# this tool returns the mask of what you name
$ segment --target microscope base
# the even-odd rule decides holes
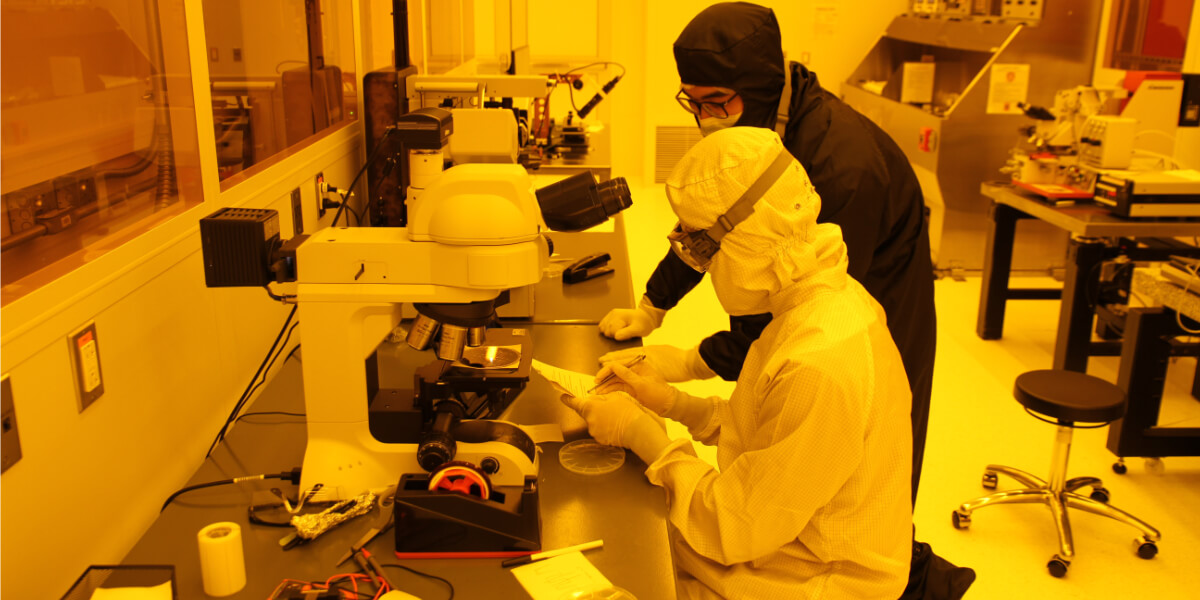
[[[497,487],[492,489],[489,499],[455,492],[429,490],[429,474],[403,474],[397,487],[394,501],[396,551],[398,555],[435,554],[506,557],[526,554],[540,550],[540,516],[538,510],[538,487],[536,477],[527,476],[523,486]]]

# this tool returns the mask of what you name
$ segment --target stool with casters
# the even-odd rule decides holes
[[[998,492],[962,503],[952,514],[953,526],[958,529],[969,528],[973,511],[992,505],[1026,503],[1042,503],[1049,507],[1058,533],[1059,550],[1047,564],[1051,576],[1064,577],[1075,554],[1067,508],[1077,509],[1115,519],[1140,531],[1141,535],[1134,540],[1137,555],[1146,560],[1157,555],[1158,530],[1133,515],[1107,504],[1110,494],[1098,477],[1066,477],[1073,428],[1100,427],[1123,416],[1126,404],[1125,394],[1120,388],[1099,378],[1082,373],[1060,370],[1039,370],[1025,373],[1017,377],[1013,394],[1032,416],[1057,426],[1049,479],[1045,481],[1024,471],[1001,465],[987,465],[983,477],[983,487],[995,490],[1000,473],[1021,483],[1025,488]],[[1090,497],[1075,492],[1085,486],[1091,488]]]

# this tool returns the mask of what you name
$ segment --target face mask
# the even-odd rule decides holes
[[[735,126],[742,113],[728,116],[724,118],[710,117],[702,119],[698,119],[702,135],[703,137],[723,129]]]

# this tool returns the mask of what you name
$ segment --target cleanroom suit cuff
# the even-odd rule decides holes
[[[655,325],[655,328],[661,327],[667,312],[665,309],[657,308],[647,296],[643,295],[643,296],[638,305],[638,308],[646,313],[653,321]]]
[[[687,460],[689,457],[694,459],[699,460],[692,442],[681,437],[670,441],[666,444],[653,462],[647,461],[648,467],[646,471],[647,478],[652,485],[665,486],[669,483],[670,476],[667,467],[679,459]]]
[[[716,397],[704,398],[692,396],[676,388],[673,403],[663,416],[674,420],[686,426],[694,439],[704,441],[712,437],[715,432],[717,425],[714,415],[716,414]]]
[[[709,379],[717,375],[706,363],[700,353],[699,345],[688,350],[685,358],[688,371],[694,380],[700,380]]]
[[[670,440],[663,429],[657,421],[648,415],[635,419],[630,425],[625,434],[625,439],[629,448],[643,460],[647,465],[652,464],[669,444]]]

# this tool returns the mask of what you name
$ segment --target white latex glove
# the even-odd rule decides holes
[[[561,399],[568,406],[580,414],[588,424],[589,434],[601,444],[631,448],[647,465],[653,462],[670,442],[665,432],[643,407],[626,393],[617,392],[609,394],[579,398],[564,394]]]
[[[683,382],[698,379],[708,379],[716,375],[707,365],[700,355],[698,346],[687,350],[667,345],[651,345],[638,348],[629,348],[608,353],[600,357],[600,363],[604,366],[615,364],[629,365],[638,355],[645,355],[646,359],[641,364],[648,364],[668,382]]]
[[[703,398],[692,396],[681,391],[676,392],[672,406],[662,416],[676,421],[686,426],[695,439],[701,439],[708,436],[712,431],[710,425],[716,410],[716,403],[715,398]]]
[[[644,295],[637,308],[631,309],[614,309],[605,315],[599,324],[599,328],[602,334],[615,340],[622,341],[637,337],[644,337],[662,324],[666,311],[655,307]]]
[[[612,374],[611,380],[598,388],[597,393],[604,394],[621,392],[631,396],[640,404],[659,416],[665,416],[675,404],[678,391],[665,380],[654,368],[643,361],[630,368],[618,363],[612,363],[604,367],[596,376],[597,383]]]

